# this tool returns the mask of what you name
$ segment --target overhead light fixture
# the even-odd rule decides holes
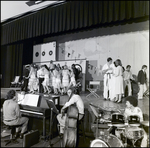
[[[39,1],[35,1],[35,4],[41,3],[42,1],[43,0]]]
[[[29,6],[31,6],[44,2],[46,0],[33,1],[31,1],[31,0],[25,3]]]

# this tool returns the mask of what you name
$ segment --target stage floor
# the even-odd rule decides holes
[[[126,105],[124,101],[126,99],[123,99],[123,102],[118,104],[110,101],[106,101],[103,99],[102,92],[98,92],[98,93],[100,96],[100,98],[96,98],[93,96],[87,98],[86,96],[90,93],[86,91],[87,92],[81,92],[81,94],[80,95],[83,100],[85,108],[90,111],[90,109],[89,104],[92,103],[97,106],[102,106],[103,108],[107,107],[120,109],[124,109]],[[139,100],[138,102],[138,106],[140,107],[144,114],[147,114],[149,119],[149,98],[144,98],[143,100]],[[79,146],[82,147],[89,147],[92,139],[90,137],[86,137],[86,143],[83,143],[83,141],[82,136],[79,141]],[[50,144],[48,143],[50,142],[41,140],[40,142],[35,145],[31,146],[34,147],[46,147]],[[60,147],[60,141],[59,137],[56,137],[52,139],[53,147]],[[60,96],[60,105],[64,105],[67,100],[68,100],[68,96],[66,95],[62,96]],[[22,147],[22,140],[18,138],[19,144],[11,144],[6,147]],[[4,147],[4,139],[9,139],[9,136],[5,137],[1,137],[1,146]],[[5,94],[6,92],[10,90],[10,88],[4,88],[2,89],[1,90],[1,94]],[[1,131],[3,131],[3,127],[1,127]],[[87,124],[89,123],[84,123]]]

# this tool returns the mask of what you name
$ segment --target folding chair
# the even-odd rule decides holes
[[[90,95],[89,93],[86,97],[88,97],[92,95],[97,98],[101,98],[100,97],[96,92],[98,92],[96,91],[100,89],[100,81],[89,81],[89,87],[86,89],[90,91]],[[93,87],[94,88],[91,88],[91,84]]]
[[[19,83],[20,76],[15,76],[15,78],[13,82],[12,81],[10,87],[17,87]]]
[[[145,98],[149,99],[149,87],[144,93],[143,95]]]

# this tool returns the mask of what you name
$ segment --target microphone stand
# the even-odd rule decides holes
[[[50,129],[49,142],[49,146],[52,147],[51,138],[51,128],[52,124],[51,126],[52,120],[53,108],[51,108],[50,123]]]

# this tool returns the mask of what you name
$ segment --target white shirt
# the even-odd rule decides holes
[[[66,102],[64,106],[67,107],[68,107],[73,104],[76,103],[76,105],[80,114],[84,114],[84,104],[80,96],[79,95],[73,94],[71,98],[68,102]]]
[[[111,67],[110,64],[109,66],[107,62],[102,68],[102,71],[109,69]],[[104,80],[106,78],[107,80],[108,76],[107,74],[109,73],[112,73],[112,70],[108,70],[104,75]]]
[[[135,115],[139,116],[140,120],[140,122],[143,121],[143,114],[140,108],[138,107],[134,107],[134,108],[132,111],[131,108],[126,108],[124,114],[126,118],[127,118],[132,115],[134,116]]]
[[[129,71],[125,70],[123,74],[124,78],[124,80],[128,80],[133,79],[131,71]]]
[[[40,68],[37,72],[37,77],[40,78],[38,77],[43,78],[44,78],[45,74],[43,70],[41,69]]]

